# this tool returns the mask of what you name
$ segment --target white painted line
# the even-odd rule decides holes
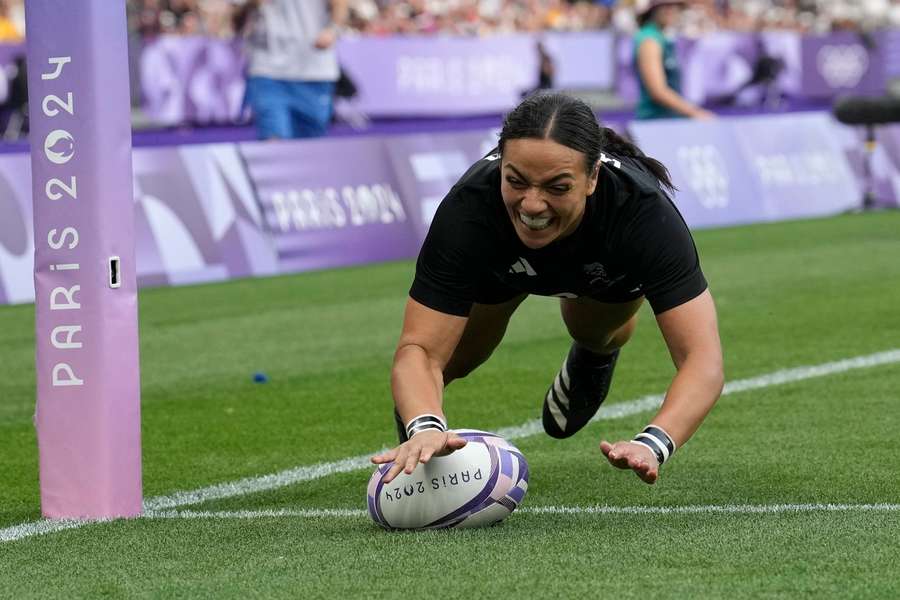
[[[726,384],[722,395],[757,389],[841,373],[857,369],[886,365],[900,362],[900,349],[893,350],[812,366],[808,366],[782,370],[753,378],[733,381]]]
[[[301,482],[318,479],[336,474],[354,471],[369,467],[375,468],[370,459],[373,453],[332,462],[320,463],[309,466],[301,466],[268,475],[246,478],[189,491],[179,492],[165,496],[160,496],[146,500],[144,504],[145,511],[159,510],[201,503],[213,500],[241,496],[284,487]]]
[[[622,515],[737,514],[741,515],[752,514],[806,513],[815,512],[900,512],[900,504],[887,503],[857,504],[813,503],[808,504],[736,505],[636,506],[526,506],[517,510],[516,514],[553,515]],[[278,509],[274,510],[208,511],[158,511],[146,513],[145,518],[156,519],[251,519],[291,518],[310,519],[335,518],[362,518],[367,516],[367,511],[352,509]]]
[[[5,542],[13,541],[32,536],[56,532],[61,530],[77,528],[98,521],[64,520],[53,520],[47,519],[14,526],[4,529],[0,529],[0,543]]]
[[[867,368],[900,362],[900,348],[888,351],[812,366],[806,366],[782,370],[755,377],[728,382],[723,389],[722,396],[820,377],[832,375],[862,368]],[[661,406],[664,398],[663,394],[645,396],[631,401],[602,406],[596,415],[592,418],[592,422],[624,418],[632,415],[655,410]],[[540,418],[519,426],[503,428],[494,432],[509,440],[530,436],[544,432]]]
[[[534,514],[598,515],[621,514],[760,514],[820,512],[900,512],[900,504],[885,503],[867,504],[828,504],[784,504],[762,505],[697,505],[675,506],[548,506],[524,507],[519,511]]]
[[[276,489],[303,482],[370,467],[369,454],[331,462],[324,462],[309,466],[301,466],[271,474],[222,483],[189,491],[184,491],[148,499],[144,504],[145,511],[156,511],[201,503],[213,500],[235,497]],[[756,377],[734,381],[725,385],[722,395],[752,390],[836,374],[856,369],[872,367],[900,362],[900,348],[887,351],[818,365],[781,370]],[[664,395],[650,395],[635,400],[602,407],[593,420],[611,420],[654,410],[661,404]],[[64,526],[58,521],[38,521],[23,524],[0,530],[0,542],[16,540],[35,535],[86,525],[96,521],[83,521],[71,522]],[[535,435],[543,431],[540,419],[535,419],[518,426],[499,429],[495,433],[511,440]]]
[[[353,518],[366,516],[367,511],[359,509],[271,509],[255,511],[250,510],[230,511],[199,511],[183,510],[151,511],[146,513],[143,517],[153,519],[250,519],[273,518]]]

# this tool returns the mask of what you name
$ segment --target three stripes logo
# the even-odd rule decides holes
[[[509,270],[509,274],[520,274],[524,273],[528,276],[535,276],[538,274],[536,272],[529,263],[526,259],[520,257],[516,262],[512,264]]]
[[[558,426],[561,430],[565,431],[568,421],[568,414],[570,406],[570,401],[568,395],[568,391],[571,385],[567,366],[568,359],[564,361],[561,369],[554,380],[553,384],[548,391],[545,399],[551,415]]]

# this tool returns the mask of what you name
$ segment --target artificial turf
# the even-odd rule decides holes
[[[0,597],[372,597],[521,595],[527,597],[900,597],[900,512],[875,511],[765,514],[589,515],[515,514],[500,526],[484,530],[394,534],[381,532],[364,517],[156,520],[145,519],[92,526],[0,544]],[[394,440],[388,372],[413,264],[401,263],[194,287],[143,290],[140,297],[144,470],[147,497],[370,452]],[[811,503],[897,503],[900,499],[899,440],[896,435],[900,366],[896,363],[725,396],[692,441],[665,467],[658,485],[650,486],[603,463],[596,446],[600,437],[625,438],[648,421],[648,413],[595,424],[566,442],[535,436],[515,441],[530,460],[532,475],[526,506],[658,506]],[[900,348],[900,214],[891,212],[696,232],[695,237],[718,306],[728,380]],[[539,417],[541,398],[569,345],[555,299],[530,298],[514,316],[506,339],[487,364],[446,391],[446,410],[453,426],[497,429]],[[0,528],[39,518],[36,448],[31,416],[34,401],[33,308],[0,307]],[[368,471],[354,471],[271,491],[190,506],[198,510],[297,508],[362,508]],[[636,336],[623,352],[608,403],[663,392],[674,371],[649,310],[644,310]],[[251,381],[257,370],[269,375],[269,384]]]

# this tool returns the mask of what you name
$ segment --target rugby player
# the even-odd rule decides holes
[[[559,297],[562,318],[573,340],[562,367],[543,397],[543,428],[555,439],[572,436],[590,421],[606,397],[620,350],[635,330],[638,310],[647,299],[677,370],[662,405],[648,426],[631,440],[601,441],[600,450],[614,467],[633,470],[645,483],[655,483],[661,465],[693,435],[720,395],[724,378],[716,312],[690,232],[670,197],[674,190],[667,168],[609,129],[600,127],[589,105],[560,93],[540,93],[527,98],[505,118],[497,149],[475,163],[449,192],[438,209],[420,252],[392,370],[392,387],[401,445],[371,459],[377,464],[396,462],[383,479],[389,483],[401,470],[411,474],[417,464],[464,447],[465,441],[448,430],[442,407],[443,389],[453,380],[464,377],[486,361],[502,339],[512,314],[528,294]]]

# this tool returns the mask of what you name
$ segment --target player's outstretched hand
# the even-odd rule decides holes
[[[621,469],[632,469],[645,483],[652,484],[657,480],[659,473],[659,466],[656,456],[645,446],[627,441],[620,441],[612,444],[604,440],[600,444],[600,449],[612,465]]]
[[[426,463],[434,456],[444,456],[462,448],[466,445],[468,441],[451,431],[445,432],[432,430],[419,433],[403,444],[389,451],[371,458],[372,463],[383,464],[393,461],[394,464],[383,478],[384,483],[389,483],[402,471],[408,474],[412,473],[419,462]]]

